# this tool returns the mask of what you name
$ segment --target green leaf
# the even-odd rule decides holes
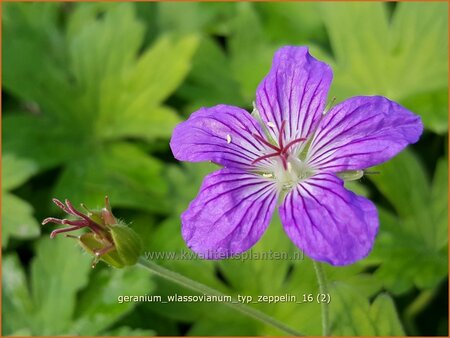
[[[168,137],[180,119],[172,109],[161,104],[175,89],[185,77],[190,67],[190,61],[198,42],[196,36],[180,37],[161,36],[150,48],[140,51],[144,36],[144,25],[136,17],[134,4],[111,4],[107,6],[96,4],[77,4],[68,15],[67,29],[63,31],[58,26],[56,21],[46,26],[34,25],[30,28],[26,18],[31,17],[33,7],[26,4],[14,4],[8,9],[13,13],[5,24],[5,47],[11,55],[4,58],[4,68],[13,70],[11,74],[5,81],[5,86],[20,98],[36,105],[36,116],[13,115],[6,118],[5,146],[7,150],[35,160],[42,170],[76,159],[89,157],[90,149],[99,147],[108,140],[135,137],[151,140],[160,137]],[[26,55],[33,55],[39,61],[38,65],[32,64]]]
[[[136,267],[118,270],[107,268],[96,272],[91,279],[87,288],[83,291],[78,299],[77,308],[77,315],[71,328],[72,335],[95,335],[99,334],[109,327],[122,317],[133,310],[139,304],[135,302],[119,303],[118,297],[128,295],[150,295],[153,290],[153,285],[147,272]],[[120,329],[117,333],[121,332]]]
[[[151,108],[145,107],[143,106],[141,110],[137,110],[126,116],[127,113],[111,115],[105,123],[102,132],[104,138],[112,139],[128,137],[136,137],[152,141],[156,138],[166,138],[170,137],[174,128],[181,120],[177,113],[171,108],[164,106],[159,106]]]
[[[400,100],[420,94],[446,89],[448,85],[448,48],[447,15],[448,5],[444,3],[399,3],[394,13],[390,24],[385,3],[351,3],[341,4],[323,3],[321,7],[325,25],[329,34],[335,60],[335,79],[331,92],[338,97],[338,101],[354,95],[384,95],[394,100]],[[428,128],[435,128],[433,118],[424,117],[436,113],[419,110]]]
[[[331,296],[330,304],[331,326],[331,331],[333,335],[340,336],[392,336],[405,335],[391,298],[386,294],[380,294],[371,305],[367,300],[346,284],[335,283],[330,290]]]
[[[437,232],[441,235],[439,228],[443,222],[434,222],[436,216],[442,217],[441,213],[437,214],[431,212],[429,206],[434,204],[435,199],[439,203],[441,199],[447,199],[442,190],[438,191],[439,196],[433,196],[430,188],[430,184],[423,167],[420,162],[411,151],[406,150],[393,159],[386,163],[375,168],[375,170],[380,171],[380,175],[373,175],[371,178],[377,187],[395,208],[399,216],[406,221],[410,221],[413,226],[417,236],[421,237],[429,246],[437,248],[442,248],[443,244],[438,244],[442,239],[436,236]],[[441,171],[445,169],[441,162],[437,178],[440,184],[444,184],[444,188],[448,184]],[[415,189],[410,189],[412,185]]]
[[[436,234],[435,238],[436,247],[443,249],[448,242],[448,158],[445,157],[438,160],[437,166],[433,180],[431,189],[432,211],[433,218],[436,224]]]
[[[203,106],[213,106],[220,103],[232,105],[241,105],[245,103],[240,92],[238,83],[234,78],[231,70],[230,61],[218,44],[209,38],[205,37],[202,40],[193,58],[193,62],[192,69],[187,79],[177,92],[181,97],[191,101],[190,105],[187,107],[187,111],[191,112]]]
[[[256,9],[261,15],[263,24],[263,28],[268,38],[272,41],[282,42],[284,44],[298,45],[317,40],[322,41],[326,38],[324,26],[319,14],[319,9],[317,4],[313,2],[263,2],[255,4]]]
[[[448,109],[447,105],[448,99],[448,89],[443,89],[437,91],[429,92],[413,95],[401,100],[401,103],[412,111],[420,114],[425,126],[434,132],[440,134],[444,134],[448,132]]]
[[[7,316],[3,315],[2,320],[2,331],[3,335],[9,335],[23,330],[27,331],[30,327],[30,323],[34,305],[31,300],[30,293],[27,284],[25,273],[16,254],[11,254],[6,256],[2,260],[2,281],[3,285],[2,292],[3,314],[7,314]]]
[[[377,337],[378,336],[404,336],[405,334],[396,310],[394,303],[392,299],[389,295],[385,294],[380,294],[374,301],[371,306],[369,314],[373,321]]]
[[[20,158],[7,153],[2,158],[2,222],[2,245],[6,247],[10,237],[25,239],[33,238],[40,234],[40,228],[33,216],[33,209],[31,205],[7,191],[23,184],[35,173],[37,168],[34,162]]]
[[[40,226],[33,216],[34,210],[30,204],[10,193],[3,192],[2,197],[2,245],[6,248],[9,238],[11,237],[23,239],[28,239],[37,237],[40,233]]]
[[[135,56],[143,40],[144,27],[135,17],[133,4],[127,3],[122,3],[109,6],[103,17],[99,19],[94,15],[100,8],[92,6],[86,8],[94,10],[89,19],[86,15],[82,26],[78,25],[79,29],[74,33],[66,35],[70,58],[70,64],[76,83],[76,92],[79,96],[79,105],[85,108],[83,115],[87,118],[100,113],[102,103],[108,96],[104,88],[111,88],[111,81],[117,89],[117,82],[121,80],[126,70],[133,64]],[[78,6],[78,11],[84,11],[86,7]],[[79,19],[76,10],[73,19]],[[74,24],[69,21],[69,28]]]
[[[276,48],[269,45],[266,41],[260,20],[251,3],[239,3],[237,6],[237,15],[234,23],[232,27],[232,33],[230,40],[231,65],[235,79],[240,83],[242,94],[247,102],[251,102],[255,100],[255,94],[257,86],[270,69],[271,61]]]
[[[390,40],[390,45],[392,56],[392,69],[388,69],[393,72],[392,79],[396,81],[391,84],[401,91],[399,96],[403,97],[413,93],[430,92],[434,90],[448,87],[448,77],[444,75],[448,73],[448,28],[448,4],[444,3],[400,3],[394,14],[392,25],[392,36]],[[408,81],[403,80],[400,76],[407,76]]]
[[[146,336],[155,336],[156,332],[152,330],[139,329],[135,329],[127,326],[121,326],[121,327],[110,330],[103,333],[102,335],[107,336],[118,336],[122,337],[137,336],[141,337]]]
[[[120,6],[122,5],[104,3],[100,2],[93,2],[91,3],[86,3],[77,5],[73,7],[71,12],[66,21],[66,36],[68,41],[72,41],[78,35],[80,31],[84,29],[87,23],[92,24],[96,19],[101,17],[105,15],[110,8],[116,6]],[[123,9],[129,12],[129,8]],[[125,14],[129,16],[129,13]],[[126,6],[122,7],[123,8],[127,7]],[[113,48],[116,46],[112,46]]]
[[[192,2],[186,3],[178,3],[162,2],[158,4],[158,27],[163,31],[169,31],[188,32],[190,33],[200,31],[208,19],[208,15],[201,11],[201,3]]]
[[[81,251],[77,245],[69,243],[69,238],[58,237],[52,240],[46,238],[39,241],[37,248],[36,255],[31,265],[31,279],[32,301],[35,306],[35,310],[32,317],[32,330],[34,334],[49,335],[63,335],[67,333],[69,329],[74,311],[77,298],[77,292],[87,284],[91,261],[89,257],[81,255]]]
[[[3,76],[3,84],[6,89],[23,100],[35,102],[48,113],[62,118],[70,112],[74,111],[71,102],[72,93],[69,84],[69,74],[67,70],[67,58],[60,46],[64,44],[63,37],[56,28],[60,4],[53,3],[41,4],[12,3],[5,6],[3,15],[5,19],[3,23],[3,44],[4,50],[2,61],[4,71]]]
[[[2,190],[10,190],[15,188],[21,185],[27,181],[33,174],[35,174],[37,169],[35,164],[31,161],[20,158],[8,153],[4,153],[2,157]]]
[[[100,110],[100,117],[97,123],[98,133],[104,138],[131,136],[143,137],[149,139],[162,136],[169,137],[175,125],[180,122],[174,111],[166,107],[157,106],[172,93],[185,77],[190,67],[190,61],[199,40],[194,36],[174,40],[167,35],[158,39],[153,46],[149,49],[139,58],[134,66],[123,76],[122,85],[118,87],[116,82],[108,81],[103,88]]]
[[[447,245],[448,241],[447,216],[447,189],[448,185],[446,159],[440,160],[434,177],[433,185],[431,188],[423,168],[417,158],[410,151],[404,151],[394,159],[376,168],[381,174],[371,176],[373,183],[394,206],[397,216],[379,208],[381,222],[379,235],[373,253],[368,257],[382,264],[375,274],[391,292],[404,293],[415,285],[422,289],[434,288],[447,274]]]
[[[191,329],[189,331],[189,336],[207,336],[211,335],[226,336],[256,336],[258,331],[257,332],[258,322],[251,321],[244,317],[233,317],[232,320],[225,318],[215,318],[210,316],[209,320],[203,320],[195,322]]]
[[[381,165],[374,168],[375,171],[379,171],[381,173],[369,177],[377,187],[395,208],[397,212],[401,217],[410,218],[415,210],[426,210],[425,203],[429,201],[430,195],[429,183],[424,169],[422,164],[414,154],[410,150],[406,150],[401,153],[391,160]],[[410,188],[414,185],[414,189]]]
[[[338,283],[335,283],[330,289],[330,311],[331,333],[336,336],[375,336],[375,331],[371,319],[368,315],[370,308],[369,302],[347,285]]]
[[[101,149],[93,150],[86,158],[76,159],[66,168],[56,184],[54,195],[63,199],[68,198],[73,201],[79,201],[93,208],[102,205],[105,196],[109,196],[115,206],[127,207],[158,212],[164,212],[168,208],[166,196],[168,187],[166,182],[160,179],[164,168],[161,162],[147,155],[136,146],[126,143],[115,143]]]
[[[155,105],[166,99],[171,92],[177,88],[189,70],[190,66],[190,60],[195,51],[198,44],[198,38],[194,35],[176,39],[169,36],[163,36],[157,40],[153,46],[141,56],[132,72],[129,73],[125,84],[125,88],[130,91],[138,94],[136,100],[145,100],[149,106]]]
[[[200,32],[200,31],[218,35],[228,35],[230,28],[230,20],[235,14],[235,4],[229,3],[208,3],[194,2],[180,3],[160,2],[158,5],[158,15],[157,19],[158,27],[161,31],[173,31],[183,33]]]
[[[86,149],[83,143],[79,143],[74,147],[76,137],[83,139],[84,134],[73,128],[66,128],[65,124],[56,123],[52,119],[39,116],[32,116],[28,114],[18,113],[12,113],[2,118],[3,132],[3,148],[5,152],[17,154],[17,156],[29,159],[36,163],[41,171],[47,169],[60,165],[71,158],[76,157]]]

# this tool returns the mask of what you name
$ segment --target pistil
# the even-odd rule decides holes
[[[256,139],[268,147],[275,151],[275,152],[264,155],[257,158],[251,163],[254,164],[263,160],[274,157],[280,157],[283,165],[284,170],[288,170],[288,162],[289,152],[290,148],[296,144],[307,139],[304,138],[298,138],[291,141],[284,145],[284,140],[283,142],[285,132],[286,120],[283,120],[280,127],[278,141],[278,145],[275,145],[269,142],[261,136],[256,134],[252,134]]]

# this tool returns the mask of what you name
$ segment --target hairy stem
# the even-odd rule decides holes
[[[162,278],[182,286],[193,291],[211,296],[227,296],[219,291],[193,280],[178,273],[165,268],[143,257],[139,257],[138,264]],[[292,336],[304,336],[301,333],[272,317],[262,312],[247,305],[240,303],[233,299],[232,302],[224,302],[223,304],[247,316],[257,320],[265,324],[276,328]]]
[[[321,263],[317,262],[313,260],[313,263],[316,274],[319,287],[319,294],[328,294],[327,282],[325,276]],[[321,302],[322,312],[322,336],[330,336],[329,313],[329,307],[327,302]]]

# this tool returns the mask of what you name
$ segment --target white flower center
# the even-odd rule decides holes
[[[277,159],[275,164],[273,168],[273,177],[277,182],[280,190],[289,190],[300,182],[312,176],[314,173],[313,169],[309,166],[307,162],[303,161],[296,157],[289,154],[286,161],[286,168],[285,168],[281,159]]]

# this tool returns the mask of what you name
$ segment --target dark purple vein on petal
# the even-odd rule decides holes
[[[260,182],[256,182],[243,185],[234,188],[227,191],[225,191],[215,196],[207,201],[202,203],[203,205],[204,206],[205,206],[211,202],[221,197],[237,190],[238,190],[252,186],[257,186],[262,184],[261,180]],[[271,187],[272,183],[266,183],[264,187],[259,190],[258,191],[258,192],[262,190],[262,189],[266,189],[267,187]]]
[[[341,136],[341,135],[346,133],[350,130],[368,121],[377,117],[379,116],[377,115],[373,115],[363,120],[359,121],[353,125],[343,130],[336,135],[331,136],[330,138],[326,138],[327,137],[329,136],[329,132],[325,132],[323,128],[321,131],[321,135],[315,140],[314,145],[314,149],[311,149],[311,153],[316,151],[319,150],[327,144],[323,145],[321,144],[325,137],[325,142],[330,143],[334,140]],[[338,125],[333,126],[333,128],[337,128],[343,121],[347,119],[351,115],[347,115],[336,124]]]
[[[226,144],[226,140],[223,138],[209,132],[201,128],[196,126],[192,126],[191,128],[200,130],[201,131],[207,135],[211,137],[217,138],[221,142],[220,145],[223,141],[224,146]],[[256,153],[255,153],[249,149],[235,142],[233,144],[237,147],[251,154],[252,155],[251,157],[258,157],[261,155]],[[215,143],[216,145],[219,143]]]
[[[327,212],[330,218],[334,221],[333,223],[337,233],[339,234],[340,242],[344,244],[344,239],[342,233],[339,228],[338,225],[338,221],[334,215],[334,213],[329,210],[327,206],[322,204],[303,184],[302,186],[303,190],[319,205]],[[330,189],[320,186],[312,184],[308,182],[307,184],[310,184],[323,189],[327,191],[332,192]],[[340,197],[341,199],[343,198],[339,195],[335,194],[335,195]]]
[[[253,145],[257,150],[259,148],[254,144],[252,140],[250,140],[244,135],[239,132],[239,131],[232,127],[228,125],[224,122],[213,117],[209,117],[210,119],[215,121],[225,126],[241,137],[242,139],[246,140],[249,144]]]
[[[308,130],[306,134],[304,134],[305,138],[309,136],[312,128],[317,119],[317,111],[321,105],[320,101],[316,106],[316,108],[313,115],[310,111],[310,108],[312,103],[315,99],[317,94],[318,89],[319,89],[323,82],[323,78],[321,78],[318,84],[315,88],[311,98],[310,98],[306,114],[306,116],[310,116],[310,118],[308,118]]]
[[[362,137],[358,139],[351,141],[353,142],[343,144],[339,146],[332,147],[327,149],[327,147],[326,146],[317,151],[312,158],[308,159],[308,163],[312,164],[315,162],[319,161],[319,162],[327,159],[334,154],[334,151],[348,146],[353,145],[364,142],[374,140],[375,140],[379,137],[375,136],[377,137]],[[325,155],[329,155],[326,157],[321,159],[320,158]]]
[[[297,127],[296,131],[300,131],[300,136],[304,128],[307,112],[304,112],[303,116],[302,113],[303,101],[305,100],[306,88],[308,87],[310,79],[311,79],[310,75],[308,74],[304,84],[302,93],[301,100],[299,104],[298,112]],[[300,127],[299,123],[301,119],[301,125]]]
[[[258,217],[257,216],[261,210],[266,204],[267,198],[264,198],[256,214],[255,213],[256,217],[253,218],[252,223],[249,227],[249,230],[248,230],[246,235],[248,235],[251,231],[257,219],[262,219]],[[243,214],[240,220],[236,224],[234,228],[227,234],[225,238],[224,238],[219,242],[222,242],[228,239],[235,231],[241,224],[243,220],[247,215],[247,213],[243,213]],[[257,201],[260,201],[261,198],[269,194],[272,191],[268,190],[270,191],[266,191],[255,199],[253,200],[251,204],[247,209],[250,210]],[[263,219],[265,220],[269,211],[267,207],[271,204],[269,202],[269,204],[266,208],[265,214]],[[228,251],[231,251],[230,247],[228,245]],[[274,197],[272,197],[271,202],[272,203]],[[276,197],[276,194],[272,194],[275,195]],[[247,199],[246,197],[244,200]]]

